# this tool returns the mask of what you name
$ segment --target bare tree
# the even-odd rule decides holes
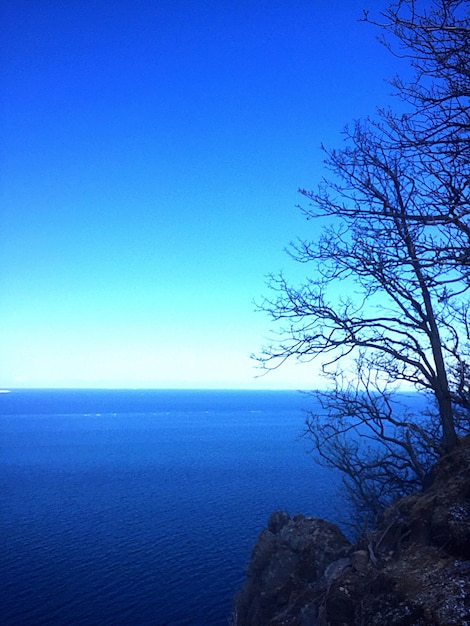
[[[310,415],[306,427],[323,462],[342,470],[358,503],[375,512],[394,497],[422,484],[434,460],[457,445],[459,431],[468,429],[470,320],[468,302],[470,254],[470,160],[468,124],[470,16],[467,3],[459,0],[434,0],[431,12],[418,14],[419,1],[402,0],[389,9],[381,26],[398,38],[402,55],[410,58],[417,75],[410,86],[397,78],[392,82],[406,106],[404,112],[378,111],[377,118],[356,123],[347,133],[347,148],[326,151],[326,164],[332,175],[314,191],[300,190],[310,204],[303,211],[307,219],[328,222],[318,238],[300,241],[289,249],[294,259],[311,267],[310,278],[297,288],[281,275],[270,278],[271,296],[260,305],[279,325],[279,337],[259,357],[264,367],[275,367],[291,356],[306,361],[321,355],[324,374],[334,382],[331,390],[317,394],[325,412]],[[405,384],[434,398],[436,407],[413,415],[398,406],[394,392]]]

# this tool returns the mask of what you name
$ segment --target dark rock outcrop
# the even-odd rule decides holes
[[[434,482],[425,490],[401,499],[387,510],[373,532],[352,547],[335,525],[318,519],[296,516],[292,519],[286,514],[278,512],[271,515],[267,528],[261,532],[252,554],[245,585],[234,599],[233,626],[470,626],[470,436],[461,441],[461,445],[437,464],[434,471]]]
[[[328,566],[344,557],[350,550],[351,546],[337,526],[321,519],[311,518],[298,515],[291,519],[286,513],[276,512],[269,517],[267,529],[261,532],[252,554],[245,585],[235,598],[233,622],[237,626],[262,626],[281,622],[275,620],[303,593],[305,588],[313,583],[322,579]]]

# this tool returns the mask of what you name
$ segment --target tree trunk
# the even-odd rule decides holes
[[[437,327],[434,318],[430,319],[431,333],[431,341],[436,369],[435,385],[434,389],[439,411],[440,419],[442,430],[443,445],[446,452],[450,452],[458,443],[458,438],[455,429],[454,419],[451,398],[445,366]]]
[[[435,396],[438,404],[439,414],[442,431],[442,443],[446,452],[450,452],[458,443],[458,438],[456,433],[450,392],[445,363],[443,355],[442,344],[429,288],[416,252],[414,242],[410,234],[406,218],[401,215],[395,221],[406,245],[408,250],[409,257],[420,288],[423,301],[429,338],[434,359],[435,373],[432,383]]]

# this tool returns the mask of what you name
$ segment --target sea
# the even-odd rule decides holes
[[[233,595],[242,586],[252,547],[275,509],[339,521],[342,514],[338,502],[339,475],[314,463],[310,453],[311,443],[303,436],[306,410],[313,408],[313,397],[292,391],[126,390],[11,390],[0,395],[0,623],[4,626],[30,625],[159,626],[228,626]]]

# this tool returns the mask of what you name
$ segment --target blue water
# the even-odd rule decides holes
[[[97,625],[220,626],[228,623],[233,594],[241,585],[252,546],[272,511],[278,509],[335,519],[336,476],[314,464],[307,453],[308,441],[299,438],[305,420],[301,409],[310,406],[313,400],[294,392],[190,391],[14,391],[0,395],[0,589],[1,623],[5,626],[29,624],[40,625]]]

